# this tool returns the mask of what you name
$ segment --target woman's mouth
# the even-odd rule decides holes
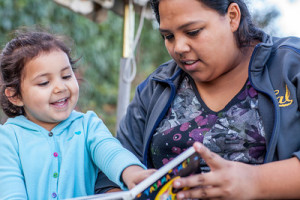
[[[189,60],[187,61],[181,61],[182,65],[184,70],[189,71],[193,71],[197,70],[197,66],[198,66],[197,64],[199,60]]]
[[[195,63],[197,61],[187,61],[183,62],[185,65],[190,65]]]

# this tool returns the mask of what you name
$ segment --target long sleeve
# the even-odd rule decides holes
[[[118,140],[122,143],[124,147],[133,153],[142,163],[143,156],[142,151],[143,153],[143,143],[142,139],[144,127],[144,119],[145,112],[142,112],[139,106],[141,102],[138,91],[137,89],[134,99],[129,106],[126,116],[121,120],[117,136]],[[102,171],[100,171],[96,182],[95,189],[95,193],[99,194],[107,191],[116,187],[116,185],[110,180],[107,177]]]
[[[101,119],[100,119],[92,112],[87,112],[88,117],[86,119],[88,123],[88,127],[87,134],[88,132],[87,144],[94,162],[108,177],[108,178],[116,183],[124,189],[125,189],[124,185],[121,181],[121,174],[125,168],[131,165],[138,165],[145,168],[137,158],[130,152],[122,146],[118,140],[114,137],[112,135],[104,124]]]
[[[22,167],[20,162],[18,148],[18,142],[16,137],[14,131],[0,127],[0,199],[23,199],[21,200],[27,199],[27,195],[25,187],[24,178],[22,171]]]

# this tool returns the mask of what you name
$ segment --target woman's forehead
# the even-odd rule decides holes
[[[214,10],[210,8],[209,8],[199,1],[197,0],[161,0],[159,5],[160,23],[160,28],[164,29],[164,28],[169,26],[172,24],[178,24],[178,26],[182,26],[185,24],[199,23],[211,20],[216,17],[220,17],[220,15]]]

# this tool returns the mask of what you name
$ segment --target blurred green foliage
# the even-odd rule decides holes
[[[46,28],[55,33],[66,35],[74,40],[73,56],[81,58],[77,65],[77,68],[80,80],[80,97],[77,109],[84,112],[88,110],[93,110],[100,116],[111,131],[115,133],[117,99],[118,95],[118,85],[120,61],[122,54],[123,18],[109,11],[106,21],[100,24],[95,23],[81,15],[77,14],[66,8],[60,6],[50,0],[2,0],[0,3],[0,49],[4,47],[5,43],[11,38],[9,33],[21,26],[33,26],[38,25]],[[132,86],[132,96],[134,93],[135,87],[160,64],[170,59],[170,58],[164,47],[162,39],[153,22],[148,20],[145,20],[140,42],[137,48],[136,58],[137,64],[137,74]],[[0,113],[1,123],[5,122],[6,118],[3,113]],[[263,22],[265,26],[271,19],[266,17]],[[138,24],[138,14],[136,24]],[[267,16],[275,16],[270,14]],[[256,18],[259,19],[261,15]]]
[[[22,26],[27,26],[32,27],[36,25],[44,27],[55,33],[66,35],[74,40],[73,55],[76,58],[82,57],[76,66],[80,81],[80,97],[77,109],[84,112],[88,110],[94,110],[103,120],[111,131],[115,133],[117,99],[118,93],[118,85],[120,62],[122,56],[123,32],[123,18],[111,12],[109,12],[106,20],[102,24],[97,24],[88,19],[65,8],[58,5],[52,1],[28,0],[20,0],[14,1],[8,0],[0,1],[0,50],[4,47],[5,43],[11,39],[10,33],[14,30]],[[151,21],[145,20],[144,29],[148,30],[142,32],[141,42],[138,47],[137,62],[137,76],[133,83],[132,88],[133,93],[136,85],[141,81],[157,66],[162,62],[168,60],[169,57],[163,45],[161,37],[157,31],[153,29]],[[1,118],[2,124],[6,119],[2,112]],[[148,45],[143,45],[145,41]],[[155,52],[150,50],[155,48]],[[138,25],[138,18],[136,23]]]

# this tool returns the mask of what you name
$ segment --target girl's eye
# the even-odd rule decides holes
[[[73,76],[71,75],[66,75],[61,78],[65,79],[69,79]]]
[[[195,30],[187,32],[187,34],[191,36],[195,36],[199,34],[198,33],[202,30],[200,29],[196,29],[198,30]]]
[[[46,81],[41,83],[37,84],[40,86],[46,86],[49,82],[50,81]]]

